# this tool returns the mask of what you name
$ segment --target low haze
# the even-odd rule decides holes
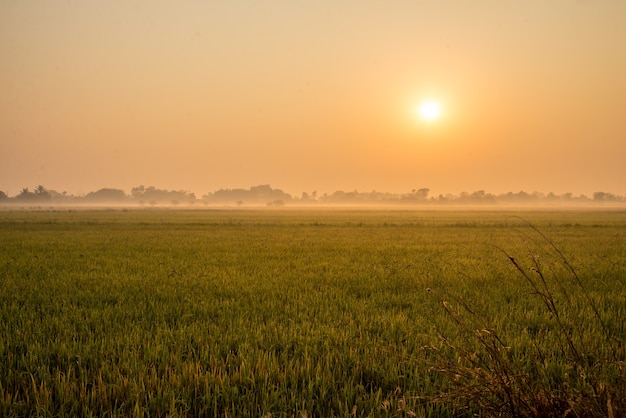
[[[15,196],[22,188],[38,186],[79,195],[109,186],[129,191],[138,184],[201,194],[218,189],[270,184],[289,193],[377,190],[400,193],[427,186],[434,194],[481,190],[496,193],[521,190],[592,195],[596,191],[626,194],[626,1],[483,1],[223,1],[36,2],[7,0],[0,7],[0,190]]]

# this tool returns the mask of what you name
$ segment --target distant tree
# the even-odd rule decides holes
[[[255,204],[260,204],[270,202],[275,200],[292,201],[292,196],[279,189],[273,189],[268,185],[257,185],[259,186],[254,186],[247,190],[239,188],[235,189],[221,189],[209,194],[202,196],[204,200],[209,202],[218,203],[243,202]]]
[[[138,198],[142,197],[145,191],[145,188],[142,184],[141,186],[135,187],[131,189],[131,196],[134,198]]]
[[[307,192],[302,192],[302,194],[300,198],[301,201],[306,203],[315,202],[317,199],[317,193],[318,192],[314,191],[310,194]]]
[[[254,186],[250,188],[250,193],[254,195],[259,198],[263,198],[271,195],[272,193],[272,189],[270,185],[257,185],[259,186]]]
[[[479,190],[474,192],[470,195],[471,200],[472,199],[477,200],[482,199],[485,197],[486,193],[484,190]]]
[[[35,198],[35,193],[31,192],[28,188],[23,188],[20,193],[16,196],[16,199],[21,200],[31,200]]]
[[[493,194],[487,193],[483,190],[479,190],[474,192],[469,196],[469,201],[474,204],[495,204],[496,202],[496,198]]]
[[[595,192],[593,195],[593,200],[599,202],[609,202],[620,201],[619,197],[611,193],[603,192]]]
[[[49,200],[52,196],[52,195],[43,185],[39,185],[35,188],[34,192],[35,198],[38,200]]]
[[[217,202],[234,202],[241,201],[249,199],[250,195],[248,190],[237,188],[239,189],[221,189],[214,192],[210,195],[210,200]]]
[[[421,188],[413,191],[416,198],[420,199],[421,200],[426,200],[430,191],[430,189],[428,188]]]
[[[85,196],[85,200],[104,202],[121,202],[127,199],[127,196],[123,190],[108,188],[104,188],[94,192],[90,192]]]
[[[7,200],[9,198],[7,194],[5,192],[1,191],[0,192],[0,201]]]
[[[293,198],[288,194],[279,189],[274,189],[269,185],[258,185],[250,188],[249,194],[252,199],[259,202],[271,200],[290,200]]]
[[[131,189],[131,195],[134,199],[157,203],[162,202],[171,202],[175,200],[179,202],[184,201],[192,204],[196,199],[195,194],[183,191],[171,191],[157,188],[153,186],[145,187],[142,185]]]

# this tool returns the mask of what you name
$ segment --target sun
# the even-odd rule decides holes
[[[421,103],[418,109],[418,111],[420,118],[426,121],[433,121],[439,118],[441,114],[441,108],[440,104],[436,101],[432,100],[428,100]]]

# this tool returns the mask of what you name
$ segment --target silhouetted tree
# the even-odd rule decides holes
[[[217,203],[234,202],[243,204],[243,202],[260,204],[280,200],[284,202],[292,200],[292,196],[279,189],[272,189],[270,185],[261,185],[252,187],[248,190],[244,189],[221,189],[202,197],[205,201]]]
[[[141,186],[135,187],[131,189],[131,196],[135,198],[141,198],[145,190],[145,188],[142,184]]]
[[[95,192],[91,192],[86,195],[85,199],[90,201],[109,202],[121,202],[126,200],[127,196],[123,190],[107,188],[103,188]]]
[[[46,189],[43,185],[38,185],[35,190],[34,193],[40,196],[47,196],[48,194],[47,190]]]
[[[193,193],[182,191],[170,191],[162,189],[159,189],[153,186],[145,187],[142,185],[131,189],[131,195],[134,199],[147,201],[154,205],[160,202],[184,201],[186,202],[193,203],[196,199]]]
[[[31,192],[28,188],[23,188],[20,193],[16,196],[16,199],[21,200],[31,200],[35,198],[35,193]]]
[[[426,200],[430,191],[430,189],[428,188],[421,188],[415,191],[414,189],[415,198],[416,197],[422,200]]]
[[[593,200],[599,202],[613,202],[618,201],[620,200],[619,196],[617,196],[611,193],[603,192],[595,192],[593,195]]]

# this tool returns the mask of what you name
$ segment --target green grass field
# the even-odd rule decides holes
[[[509,415],[619,416],[626,413],[626,327],[626,211],[492,211],[296,210],[129,210],[0,211],[0,416],[271,416],[275,417],[495,415],[497,410]]]

